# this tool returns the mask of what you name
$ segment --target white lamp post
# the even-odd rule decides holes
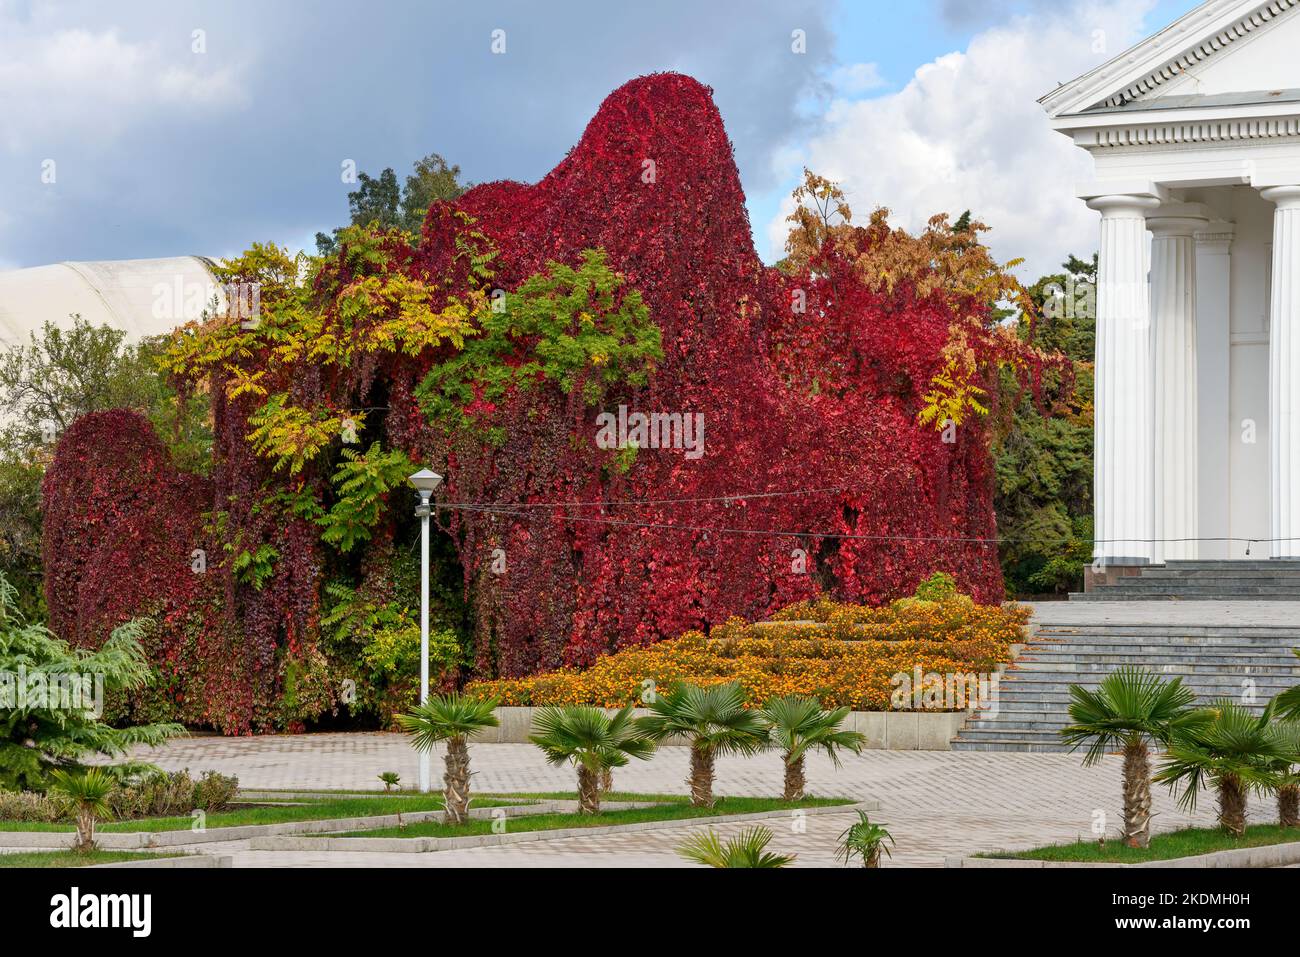
[[[442,476],[428,469],[423,469],[408,478],[419,494],[420,501],[415,514],[421,519],[421,641],[420,664],[420,704],[425,705],[429,696],[429,602],[430,550],[429,541],[431,509],[430,500],[433,492],[442,483]],[[418,783],[420,792],[427,793],[431,790],[430,755],[429,751],[421,751],[419,755]]]

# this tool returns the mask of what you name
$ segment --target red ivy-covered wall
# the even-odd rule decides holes
[[[617,398],[634,411],[703,414],[705,453],[693,460],[681,449],[640,449],[627,473],[610,468],[610,454],[596,448],[596,412],[576,397],[536,389],[495,410],[507,440],[497,447],[429,425],[413,394],[432,357],[387,361],[357,374],[384,395],[383,439],[448,476],[443,502],[495,506],[494,511],[442,508],[438,522],[455,541],[476,620],[471,669],[479,675],[516,676],[720,623],[732,615],[759,617],[826,586],[840,599],[877,602],[908,593],[932,571],[946,570],[981,601],[1001,598],[1000,569],[993,539],[992,461],[982,424],[968,421],[949,444],[916,416],[957,314],[980,308],[933,294],[923,299],[904,283],[889,294],[873,292],[832,255],[817,263],[815,275],[785,276],[757,259],[730,143],[708,89],[685,75],[661,74],[634,80],[609,95],[574,150],[539,184],[492,183],[471,190],[456,203],[498,247],[495,282],[508,291],[553,260],[575,265],[584,249],[599,247],[644,299],[663,334],[664,358],[647,386]],[[223,617],[211,629],[226,636],[221,681],[203,683],[204,705],[189,709],[228,731],[264,727],[273,704],[276,650],[308,641],[319,620],[322,550],[311,526],[259,518],[253,493],[266,482],[283,482],[246,444],[248,408],[215,390],[216,449],[210,485],[174,475],[146,425],[125,418],[82,420],[64,437],[46,483],[47,594],[56,630],[83,635],[164,601],[171,614]],[[218,601],[173,569],[131,580],[139,564],[125,554],[134,542],[162,563],[188,562],[203,510],[235,500],[227,519],[280,553],[274,580],[260,592],[225,580]],[[430,209],[419,247],[401,260],[415,275],[446,276],[458,226],[445,205]],[[94,475],[93,516],[79,486],[87,471]],[[795,289],[803,292],[805,311],[792,310]],[[504,575],[490,566],[503,555]]]

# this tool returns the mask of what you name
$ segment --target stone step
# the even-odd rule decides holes
[[[1300,562],[1281,561],[1267,558],[1258,559],[1221,559],[1171,560],[1161,565],[1148,565],[1144,570],[1164,569],[1171,570],[1237,569],[1253,569],[1257,570],[1276,569],[1284,570],[1300,568]]]
[[[997,700],[1000,711],[1009,713],[1012,709],[1053,713],[1065,711],[1073,700],[1072,696],[1066,690],[1012,695],[1008,690],[1001,690]],[[1245,706],[1250,710],[1260,713],[1274,694],[1266,691],[1262,691],[1257,694],[1254,704]],[[1219,694],[1197,695],[1195,703],[1200,706],[1205,706],[1223,695]],[[1241,704],[1239,695],[1232,698]]]
[[[1130,603],[1149,601],[1300,601],[1300,563],[1290,566],[1241,564],[1221,572],[1219,562],[1146,569],[1143,574],[1076,598],[1091,602],[1112,602],[1109,608],[1039,610],[1052,624],[1040,624],[999,683],[996,707],[973,715],[952,743],[953,750],[1068,752],[1058,733],[1070,724],[1071,686],[1095,690],[1107,676],[1122,667],[1137,667],[1167,679],[1180,678],[1202,707],[1222,697],[1238,701],[1247,689],[1255,692],[1250,711],[1260,714],[1273,696],[1300,684],[1300,661],[1293,652],[1300,647],[1300,606],[1292,622],[1287,603],[1260,612],[1271,625],[1252,625],[1250,612],[1208,610],[1203,618],[1193,607],[1168,614],[1170,618],[1227,624],[1185,624],[1167,620],[1158,606],[1128,608]]]
[[[1193,581],[1214,580],[1300,581],[1300,569],[1181,569],[1151,568],[1143,571],[1140,575],[1118,579],[1111,585],[1122,585],[1134,581],[1171,580]]]
[[[1289,594],[1300,592],[1300,584],[1290,581],[1243,579],[1213,579],[1195,580],[1173,579],[1147,579],[1143,578],[1110,585],[1099,586],[1095,592],[1108,594],[1121,593],[1176,592],[1183,593],[1216,591],[1228,594]]]
[[[1224,578],[1185,579],[1180,577],[1166,578],[1152,578],[1136,577],[1121,580],[1115,583],[1097,586],[1098,593],[1111,593],[1166,590],[1174,591],[1217,590],[1229,592],[1256,593],[1263,591],[1275,591],[1281,593],[1297,591],[1296,581],[1289,579]]]
[[[1108,674],[1121,667],[1139,665],[1152,672],[1162,675],[1181,675],[1187,677],[1205,675],[1248,675],[1287,678],[1294,683],[1300,682],[1300,672],[1296,668],[1296,659],[1268,662],[1229,660],[1220,662],[1183,659],[1163,660],[1159,657],[1145,658],[1111,655],[1094,658],[1074,655],[1074,660],[1052,660],[1048,658],[1018,659],[1016,665],[1009,670],[1015,673],[1031,672],[1061,674],[1077,673],[1086,675],[1098,672]]]
[[[1064,753],[1070,750],[1067,746],[1056,744],[1045,744],[1033,741],[1022,741],[1018,740],[990,742],[982,741],[968,741],[957,739],[950,744],[953,751],[982,752],[1014,752],[1037,753]]]
[[[1188,650],[1219,648],[1275,652],[1300,648],[1300,634],[1245,635],[1221,633],[1211,634],[1161,635],[1151,632],[1121,634],[1117,630],[1094,631],[1072,631],[1043,629],[1031,638],[1029,644],[1037,647],[1054,648],[1083,644],[1098,646],[1184,648]]]
[[[1036,730],[1057,732],[1070,724],[1068,713],[1040,720],[1024,720],[1004,718],[1000,715],[993,718],[982,718],[971,722],[960,732],[963,739],[971,733],[989,730]]]
[[[998,684],[1000,694],[1014,693],[1017,687],[1038,692],[1056,689],[1067,690],[1070,685],[1075,684],[1095,690],[1110,671],[1075,672],[1040,671],[1027,667],[1006,671]],[[1190,674],[1171,671],[1154,671],[1157,676],[1167,681],[1177,678],[1187,687],[1208,692],[1220,688],[1238,689],[1249,679],[1263,693],[1264,688],[1287,689],[1300,683],[1300,675],[1263,673],[1234,673]]]
[[[1290,647],[1262,647],[1256,648],[1222,645],[1182,646],[1173,644],[1165,645],[1127,645],[1120,643],[1104,644],[1091,642],[1085,644],[1033,645],[1023,651],[1017,662],[1032,661],[1107,661],[1122,665],[1140,666],[1154,662],[1167,663],[1185,660],[1206,663],[1243,663],[1272,664],[1285,667],[1300,667],[1300,659],[1290,652]]]
[[[1081,635],[1095,635],[1119,637],[1140,636],[1162,637],[1174,640],[1201,637],[1221,637],[1226,641],[1251,638],[1273,638],[1279,640],[1300,638],[1300,616],[1297,616],[1297,624],[1293,626],[1265,625],[1199,625],[1152,623],[1092,623],[1076,625],[1062,624],[1041,625],[1036,632],[1045,635],[1057,635],[1068,638]]]
[[[1124,593],[1104,593],[1100,590],[1087,593],[1070,593],[1070,601],[1079,602],[1168,601],[1300,601],[1300,595],[1290,591],[1285,594],[1256,594],[1230,595],[1211,590],[1205,593],[1180,592]]]

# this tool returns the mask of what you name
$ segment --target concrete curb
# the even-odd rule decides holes
[[[96,831],[95,839],[97,846],[108,850],[168,847],[252,839],[268,836],[333,832],[344,830],[364,830],[398,826],[398,814],[376,816],[324,819],[273,824],[209,828],[203,831],[115,832]],[[75,841],[75,831],[0,831],[0,846],[9,847],[56,849],[71,847]],[[471,818],[491,818],[494,811],[501,810],[508,816],[530,813],[567,812],[576,809],[576,801],[547,801],[534,804],[511,805],[498,808],[470,808]],[[444,813],[440,809],[405,813],[400,818],[407,823],[418,823],[438,818]]]
[[[1134,863],[1063,862],[1051,861],[1023,860],[1008,858],[948,858],[944,866],[952,868],[1002,869],[1039,868],[1051,869],[1072,868],[1197,868],[1213,869],[1234,868],[1274,868],[1300,863],[1300,841],[1254,847],[1233,849],[1193,856],[1165,860]]]
[[[879,809],[879,802],[873,800],[852,804],[793,809],[789,812],[770,811],[702,818],[654,821],[599,827],[566,828],[501,834],[478,835],[454,838],[382,838],[270,837],[254,839],[249,846],[249,850],[286,851],[337,851],[348,852],[421,853],[538,841],[581,836],[594,836],[734,822],[786,819],[786,815],[798,810],[809,816],[832,813],[845,813],[859,810],[871,812]],[[657,806],[652,804],[640,804],[635,807]]]
[[[232,868],[234,859],[230,856],[199,855],[195,854],[178,857],[161,857],[155,860],[146,860],[90,865],[93,869],[112,868]]]

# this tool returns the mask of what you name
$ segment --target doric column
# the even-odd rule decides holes
[[[1094,461],[1095,558],[1104,566],[1149,564],[1153,535],[1153,372],[1146,263],[1146,214],[1160,204],[1155,198],[1126,195],[1109,195],[1090,199],[1089,206],[1102,212],[1098,278],[1095,378],[1095,446]]]
[[[1300,559],[1300,205],[1300,185],[1270,187],[1261,191],[1261,196],[1275,204],[1270,321],[1270,506],[1271,556],[1280,559]]]
[[[1181,210],[1161,208],[1146,224],[1152,233],[1150,293],[1154,359],[1154,450],[1153,467],[1154,511],[1152,562],[1196,558],[1198,533],[1197,364],[1196,230],[1205,226],[1209,218],[1170,214]]]

